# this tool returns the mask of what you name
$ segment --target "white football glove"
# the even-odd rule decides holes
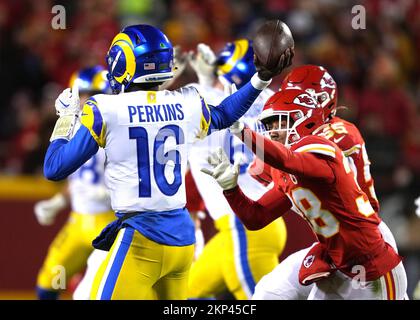
[[[416,198],[415,202],[416,208],[415,212],[418,217],[420,218],[420,196],[417,198]],[[420,285],[419,288],[420,290]]]
[[[44,226],[48,226],[53,224],[57,215],[61,209],[65,208],[67,204],[67,201],[64,195],[59,193],[50,199],[37,202],[34,207],[35,215],[37,220],[39,224]]]
[[[190,52],[188,55],[188,60],[191,66],[195,72],[198,78],[200,85],[207,86],[212,86],[216,78],[215,75],[215,66],[214,64],[216,60],[216,56],[210,47],[203,43],[199,43],[197,47],[197,53]]]
[[[232,189],[237,186],[237,182],[239,173],[240,162],[236,159],[234,165],[231,164],[228,158],[223,149],[219,147],[215,152],[212,152],[208,159],[209,164],[213,167],[213,170],[202,168],[201,171],[213,177],[217,182],[223,190],[228,190]]]
[[[231,133],[235,135],[240,135],[242,132],[245,126],[245,124],[243,122],[239,121],[235,121],[229,128],[230,133]]]
[[[80,106],[79,89],[77,80],[76,80],[71,90],[68,88],[63,91],[55,101],[55,107],[57,115],[61,117],[66,115],[70,115],[79,114],[80,110]]]
[[[58,139],[64,139],[68,140],[72,137],[76,127],[78,127],[80,109],[80,103],[78,82],[76,80],[70,92],[70,88],[65,89],[59,96],[56,100],[55,105],[56,112],[59,117],[57,121],[52,134],[50,140],[51,141]]]

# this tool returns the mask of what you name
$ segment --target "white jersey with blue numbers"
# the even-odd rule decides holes
[[[112,208],[118,212],[166,211],[184,208],[186,203],[185,184],[185,176],[188,154],[191,144],[196,140],[205,136],[208,130],[210,119],[210,111],[196,89],[185,87],[175,91],[142,91],[130,92],[117,95],[96,95],[87,101],[83,109],[82,122],[89,130],[99,145],[104,148],[106,153],[105,182],[111,193]]]
[[[90,214],[103,213],[112,210],[110,200],[104,181],[104,170],[105,154],[104,150],[99,149],[97,153],[83,165],[71,175],[68,177],[69,181],[69,191],[72,211],[82,214]]]
[[[232,135],[225,129],[211,134],[201,141],[195,143],[191,151],[189,158],[190,169],[198,189],[208,211],[214,221],[227,214],[234,215],[233,211],[224,196],[220,187],[214,179],[208,175],[201,172],[201,168],[205,167],[210,168],[207,159],[210,153],[214,151],[217,147],[222,147],[230,159],[232,164],[238,156],[241,160],[240,174],[238,178],[238,183],[245,195],[254,200],[259,199],[268,189],[261,184],[250,175],[247,170],[254,158],[254,154],[244,145],[240,139]],[[251,107],[240,120],[248,125],[252,129],[257,129],[257,118],[263,108],[265,103],[274,92],[269,89],[265,89],[258,97]],[[193,84],[210,105],[217,105],[226,97],[222,90],[207,86],[203,87],[197,84]]]

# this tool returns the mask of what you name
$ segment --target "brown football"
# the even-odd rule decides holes
[[[254,53],[257,57],[260,63],[269,69],[276,66],[281,56],[285,51],[286,49],[294,47],[294,42],[292,34],[288,26],[283,22],[279,20],[270,20],[266,22],[257,30],[253,39],[253,47]]]

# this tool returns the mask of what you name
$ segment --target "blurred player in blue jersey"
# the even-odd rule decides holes
[[[209,166],[207,160],[212,150],[221,146],[229,156],[232,164],[237,160],[241,162],[239,180],[239,184],[246,194],[255,200],[261,197],[269,189],[252,177],[249,171],[250,165],[254,159],[254,155],[241,141],[226,130],[221,130],[195,144],[189,157],[190,168],[200,194],[203,199],[209,214],[214,221],[217,232],[214,236],[205,246],[197,261],[193,263],[189,280],[189,298],[213,298],[221,295],[227,290],[237,299],[251,299],[254,292],[255,284],[265,275],[272,271],[278,264],[278,259],[284,249],[287,236],[287,231],[283,218],[278,219],[263,229],[256,231],[248,231],[234,213],[227,202],[219,185],[210,177],[201,171],[202,167]],[[255,72],[253,57],[252,41],[245,39],[239,39],[226,45],[216,57],[211,48],[203,44],[198,44],[196,55],[190,55],[190,62],[197,75],[199,83],[194,85],[209,104],[218,104],[225,96],[224,88],[234,85],[239,89],[248,82]],[[267,88],[259,96],[250,108],[240,119],[256,130],[257,118],[263,108],[265,102],[274,92]]]
[[[216,107],[207,104],[194,87],[183,87],[175,91],[157,91],[162,83],[173,77],[173,46],[159,29],[149,25],[135,25],[124,28],[113,40],[106,57],[109,72],[108,77],[114,95],[95,95],[85,103],[80,117],[81,125],[76,132],[79,116],[79,100],[76,86],[71,92],[68,88],[58,98],[55,106],[60,116],[53,131],[44,164],[44,175],[51,180],[61,180],[68,176],[102,147],[106,152],[105,173],[105,182],[110,191],[112,207],[119,219],[107,226],[93,243],[96,248],[110,251],[95,276],[91,295],[91,299],[187,299],[188,276],[194,253],[194,225],[186,208],[184,179],[190,146],[193,142],[206,136],[213,130],[219,130],[228,127],[246,112],[263,89],[269,85],[272,77],[277,75],[292,62],[293,50],[286,50],[275,68],[269,70],[262,64],[256,64],[258,72],[239,91],[225,99]]]
[[[65,283],[59,283],[54,279],[59,279],[59,272],[65,271],[65,279],[70,280],[73,275],[82,271],[86,265],[86,261],[93,249],[91,242],[100,233],[103,228],[115,218],[111,208],[109,195],[104,183],[104,170],[105,154],[103,150],[99,150],[99,152],[93,156],[76,171],[68,177],[68,185],[64,191],[47,200],[36,203],[34,210],[38,222],[42,225],[52,225],[58,213],[71,202],[71,212],[66,223],[57,235],[49,248],[47,256],[37,277],[37,294],[39,299],[58,299],[60,289],[65,289]],[[77,85],[81,94],[80,99],[85,102],[92,94],[109,92],[110,88],[106,76],[106,71],[101,65],[83,69],[73,74],[70,80],[70,86]]]

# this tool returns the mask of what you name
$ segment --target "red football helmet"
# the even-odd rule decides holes
[[[295,143],[303,137],[312,134],[316,129],[325,124],[323,110],[321,106],[312,95],[305,91],[297,88],[279,91],[269,98],[265,104],[262,112],[258,119],[263,123],[266,128],[266,133],[273,131],[286,131],[286,138],[285,145],[289,145]],[[278,119],[279,128],[267,128],[267,124]]]
[[[336,112],[338,91],[337,90],[337,85],[332,77],[324,67],[313,65],[303,65],[292,70],[286,77],[282,83],[280,90],[283,90],[291,88],[300,88],[315,96],[322,107],[323,107],[325,120],[328,121],[334,116]]]

